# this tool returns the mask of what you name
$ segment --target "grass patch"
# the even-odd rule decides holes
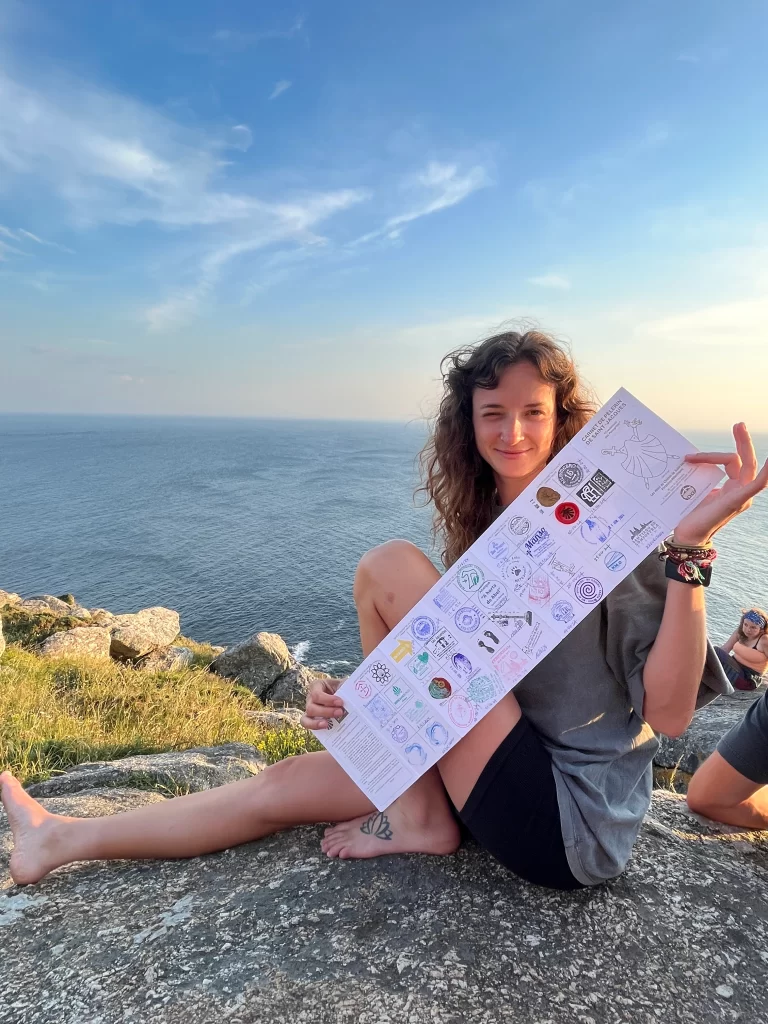
[[[20,646],[9,646],[0,661],[0,770],[10,769],[26,783],[41,781],[84,761],[111,760],[129,755],[156,753],[240,741],[256,746],[270,763],[292,754],[322,748],[304,729],[289,726],[269,729],[248,719],[243,712],[261,709],[260,701],[247,689],[211,674],[198,664],[175,672],[138,672],[122,663],[81,658],[42,659]],[[202,646],[181,639],[177,642],[191,646],[201,661],[214,655]],[[8,610],[3,610],[3,626],[9,641]]]
[[[71,616],[61,616],[51,613],[24,610],[14,605],[4,605],[0,610],[3,632],[7,643],[18,645],[25,649],[30,650],[55,633],[87,625],[88,623]]]

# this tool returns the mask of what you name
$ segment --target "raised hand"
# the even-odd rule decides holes
[[[300,721],[302,726],[311,730],[318,730],[327,729],[329,719],[340,718],[343,714],[343,700],[335,695],[335,691],[345,681],[341,679],[336,679],[316,678],[307,696],[305,712]]]
[[[736,452],[703,452],[685,456],[685,462],[723,466],[729,478],[722,486],[713,490],[699,505],[681,520],[674,532],[675,543],[693,546],[707,543],[717,531],[750,506],[754,497],[768,486],[768,460],[759,471],[755,450],[748,430],[744,422],[734,425],[733,432],[736,444]]]

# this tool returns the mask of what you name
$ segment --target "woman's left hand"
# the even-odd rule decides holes
[[[674,532],[674,541],[682,545],[696,546],[707,543],[713,535],[732,519],[750,506],[754,497],[768,486],[768,460],[758,474],[757,460],[753,444],[745,423],[738,423],[733,429],[737,451],[732,453],[712,452],[695,453],[685,457],[685,461],[696,464],[706,464],[723,466],[729,478],[722,486],[714,489],[696,508],[683,518]]]

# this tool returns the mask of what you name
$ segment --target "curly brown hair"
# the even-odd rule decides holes
[[[521,361],[527,361],[536,367],[544,380],[555,385],[557,425],[550,459],[577,434],[595,412],[596,404],[589,388],[580,380],[575,364],[564,346],[548,334],[536,329],[522,332],[511,330],[496,334],[474,345],[464,346],[448,354],[441,362],[444,392],[429,438],[420,455],[423,484],[417,491],[434,503],[433,539],[443,541],[442,560],[446,568],[453,564],[492,522],[498,495],[492,469],[479,454],[475,443],[472,413],[472,397],[475,388],[494,389],[503,371]]]

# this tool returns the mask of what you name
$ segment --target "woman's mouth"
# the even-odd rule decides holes
[[[500,449],[496,449],[496,452],[506,459],[514,460],[519,458],[528,453],[531,449],[527,449],[519,451],[511,451]]]

